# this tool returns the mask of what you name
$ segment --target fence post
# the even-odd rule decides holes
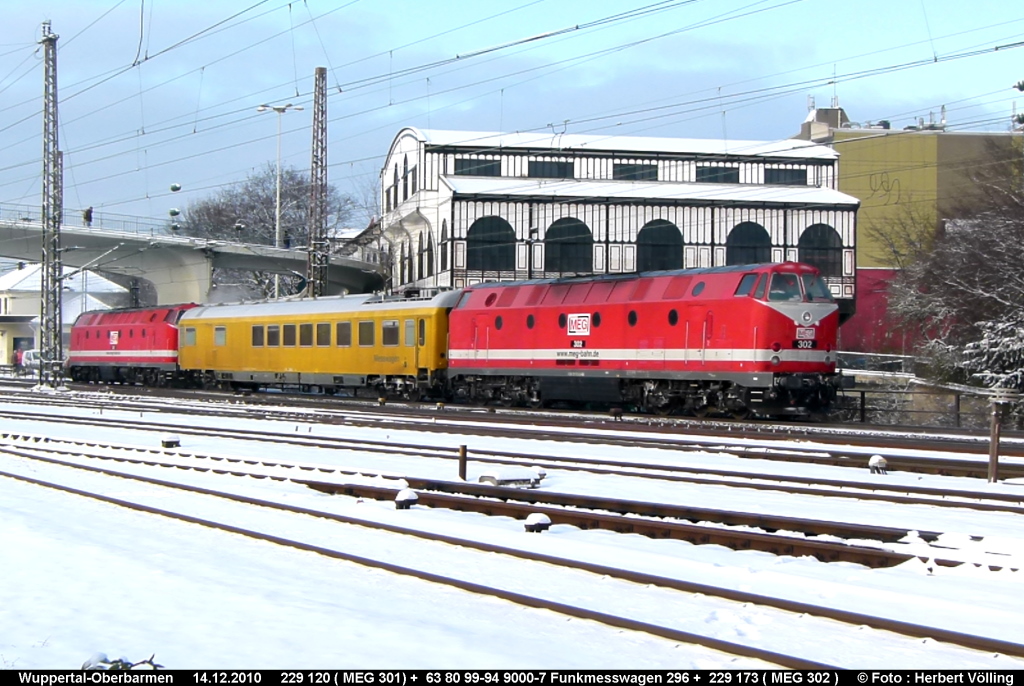
[[[866,423],[866,391],[862,390],[860,392],[860,423]]]
[[[959,392],[954,393],[955,420],[955,426],[960,429],[961,426],[961,396]]]
[[[998,453],[1000,437],[1001,420],[1004,408],[1012,404],[1018,395],[1014,390],[997,389],[990,400],[992,406],[990,436],[990,446],[988,470],[988,483],[995,483],[998,479]]]
[[[458,455],[459,453],[458,464],[459,477],[462,481],[466,481],[467,451],[467,445],[460,445]]]

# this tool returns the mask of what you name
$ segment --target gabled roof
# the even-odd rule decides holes
[[[574,152],[604,152],[649,154],[710,155],[724,155],[832,160],[839,158],[835,149],[803,140],[788,139],[776,141],[766,141],[618,136],[570,134],[559,134],[548,131],[503,133],[491,132],[421,129],[409,127],[398,134],[409,132],[430,147],[464,147],[475,150],[489,148],[505,150],[544,150]]]
[[[578,198],[614,201],[647,200],[756,203],[768,202],[781,203],[857,207],[860,202],[857,198],[831,189],[808,186],[776,186],[772,185],[689,183],[530,179],[493,177],[441,176],[442,180],[458,195],[535,197]]]

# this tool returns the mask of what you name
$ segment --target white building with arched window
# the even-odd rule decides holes
[[[515,280],[576,274],[629,272],[793,260],[810,263],[821,269],[846,318],[854,312],[857,198],[836,191],[838,154],[831,148],[799,140],[767,142],[556,134],[422,130],[410,127],[400,131],[393,141],[381,173],[382,209],[381,229],[391,251],[391,286],[396,290],[463,286],[488,280]]]

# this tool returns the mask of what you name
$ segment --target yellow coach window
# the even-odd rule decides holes
[[[331,327],[330,323],[317,323],[316,328],[316,346],[331,346]]]
[[[399,345],[399,325],[397,320],[388,320],[383,322],[382,323],[382,345],[390,347]]]
[[[313,325],[308,323],[299,325],[299,346],[312,346],[313,342]]]
[[[352,335],[351,322],[338,322],[336,325],[336,345],[340,347],[350,347],[352,342]]]

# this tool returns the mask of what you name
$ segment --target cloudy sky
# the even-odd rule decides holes
[[[1024,95],[1013,87],[1024,75],[1024,7],[1002,0],[869,0],[841,3],[830,0],[445,0],[37,0],[0,0],[4,25],[0,54],[0,205],[40,205],[42,75],[41,23],[49,19],[58,39],[60,146],[65,156],[65,207],[166,219],[168,210],[210,195],[276,160],[278,114],[256,110],[262,103],[304,105],[281,116],[283,163],[307,170],[310,163],[313,76],[316,66],[328,67],[329,181],[357,197],[374,188],[389,144],[402,126],[492,131],[552,130],[579,133],[769,140],[793,136],[806,115],[809,99],[828,107],[835,96],[856,123],[887,119],[900,128],[946,108],[952,130],[1007,130],[1016,103],[1024,111]]]

